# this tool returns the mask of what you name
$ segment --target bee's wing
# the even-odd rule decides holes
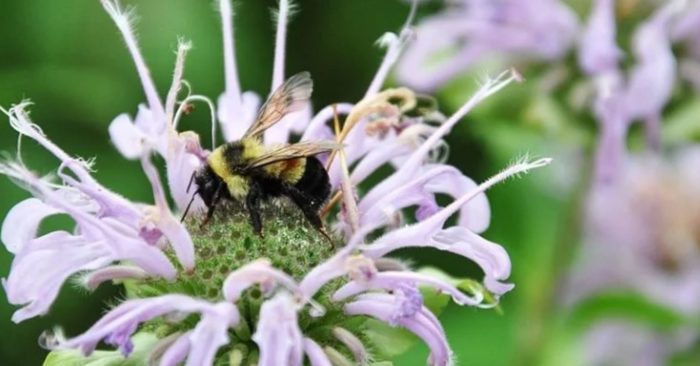
[[[280,120],[288,113],[301,109],[306,101],[310,99],[313,87],[313,83],[309,72],[301,72],[292,76],[288,79],[279,87],[275,90],[262,107],[257,116],[255,121],[245,133],[244,137],[258,137],[260,134]]]
[[[283,146],[270,151],[250,161],[246,168],[251,169],[257,168],[277,162],[311,156],[339,149],[343,146],[334,141],[326,140],[322,140],[320,141],[314,141],[302,142]]]

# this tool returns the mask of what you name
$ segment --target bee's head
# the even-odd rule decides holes
[[[188,193],[192,192],[192,197],[183,214],[181,221],[185,218],[193,201],[198,194],[200,197],[207,206],[210,206],[214,198],[215,193],[219,187],[219,185],[223,183],[220,177],[217,176],[209,165],[204,165],[192,173],[186,192]],[[194,191],[192,186],[194,182],[195,187]]]

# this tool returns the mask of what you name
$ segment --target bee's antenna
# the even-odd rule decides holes
[[[188,213],[198,191],[196,192],[194,192],[191,199],[186,207],[186,208],[181,218],[180,222],[182,223],[186,217]],[[193,180],[190,180],[190,185],[192,181]],[[188,192],[189,190],[189,185],[188,187]],[[194,178],[194,175],[193,176]]]
[[[186,193],[189,193],[191,187],[194,181],[194,180],[196,173],[196,169],[192,174],[190,178],[189,182],[187,186]]]

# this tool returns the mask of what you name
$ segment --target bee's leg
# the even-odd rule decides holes
[[[221,194],[222,190],[225,185],[222,182],[217,188],[213,196],[211,203],[208,207],[207,215],[206,215],[205,219],[200,226],[200,228],[204,228],[211,219],[212,218],[215,211],[215,209],[218,203],[221,198]]]
[[[260,215],[260,202],[263,196],[263,192],[259,184],[252,182],[250,186],[248,194],[246,198],[246,208],[249,214],[251,225],[255,233],[260,236],[264,238],[262,221]]]
[[[320,205],[317,201],[293,186],[286,186],[284,189],[288,196],[301,210],[304,215],[313,227],[317,230],[327,239],[330,244],[334,247],[334,243],[324,226],[319,213]]]

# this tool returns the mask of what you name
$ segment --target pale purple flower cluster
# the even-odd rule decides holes
[[[516,59],[556,60],[565,56],[576,40],[578,28],[578,20],[573,12],[564,2],[557,0],[454,0],[448,2],[449,7],[434,16],[427,18],[417,27],[415,41],[407,48],[406,53],[397,67],[397,76],[400,81],[411,87],[421,90],[435,90],[456,76],[492,59],[501,59],[510,65]]]
[[[237,307],[247,289],[258,285],[267,300],[262,305],[252,338],[259,350],[258,365],[302,365],[305,356],[312,365],[329,365],[333,357],[345,357],[302,333],[298,320],[304,310],[322,322],[325,309],[313,299],[332,280],[343,279],[345,283],[331,297],[347,315],[364,315],[413,332],[429,346],[431,365],[450,365],[453,357],[441,324],[423,302],[418,286],[427,286],[447,294],[458,304],[485,307],[495,306],[484,298],[498,297],[509,291],[510,260],[504,248],[477,235],[488,227],[490,213],[484,190],[508,178],[548,164],[550,160],[519,161],[479,186],[452,166],[439,162],[444,137],[460,119],[478,103],[520,77],[512,70],[487,83],[453,115],[435,124],[423,117],[408,117],[403,113],[416,105],[415,93],[406,88],[379,90],[409,37],[410,18],[399,36],[388,34],[382,38],[388,52],[366,94],[358,103],[338,103],[337,110],[348,117],[339,136],[346,146],[331,163],[329,171],[334,191],[342,192],[342,209],[335,226],[347,244],[298,280],[272,266],[264,257],[233,270],[222,284],[220,301],[211,301],[174,293],[153,297],[128,299],[117,305],[83,334],[67,339],[58,333],[43,340],[50,349],[78,349],[89,355],[101,341],[119,348],[126,357],[133,351],[132,337],[142,324],[160,317],[182,319],[189,314],[199,315],[195,328],[177,332],[162,339],[152,352],[152,361],[165,365],[211,365],[220,349],[230,344],[230,333],[244,320]],[[160,99],[132,31],[129,14],[111,0],[101,0],[104,7],[115,22],[133,58],[147,98],[134,119],[125,114],[115,118],[108,129],[113,143],[126,158],[139,160],[154,192],[154,204],[131,202],[100,184],[91,176],[91,163],[70,155],[54,144],[28,116],[25,102],[4,111],[16,132],[39,143],[60,161],[56,180],[36,175],[23,165],[20,155],[16,162],[2,162],[0,170],[34,195],[11,209],[2,226],[2,241],[15,256],[9,276],[2,282],[10,303],[21,306],[12,318],[16,323],[48,312],[63,283],[73,276],[80,276],[85,287],[93,289],[106,280],[161,278],[174,281],[180,273],[197,273],[194,236],[173,214],[182,211],[187,202],[186,185],[193,171],[204,163],[208,152],[200,146],[197,134],[176,129],[187,103],[205,101],[218,118],[226,141],[237,138],[253,120],[261,98],[251,92],[241,93],[235,62],[231,1],[219,0],[223,29],[226,87],[217,110],[207,97],[189,94],[181,101],[178,97],[183,81],[185,57],[191,45],[179,42],[173,82],[164,104]],[[385,255],[405,247],[430,247],[460,255],[477,263],[484,271],[484,286],[467,294],[443,279],[416,272]],[[328,105],[313,116],[311,107],[289,115],[265,134],[266,142],[286,142],[292,133],[302,133],[304,141],[333,137],[332,129],[326,125],[336,107]],[[279,10],[272,89],[283,83],[285,32],[292,4],[281,0]],[[359,364],[371,356],[356,334],[335,326],[332,335],[349,349]],[[38,234],[39,222],[55,214],[66,214],[74,220],[77,230]],[[395,171],[365,193],[357,192],[357,186],[377,169],[388,164]],[[150,158],[156,152],[166,163],[168,188],[177,208],[171,209],[158,173]],[[408,207],[418,207],[415,223],[409,225],[401,213]],[[435,194],[448,194],[455,199],[444,208],[437,205]],[[445,227],[447,219],[458,214],[457,226]],[[370,241],[369,233],[384,233]],[[397,97],[404,102],[393,104]]]
[[[696,279],[700,271],[700,239],[697,235],[699,192],[696,187],[700,155],[695,147],[685,148],[670,157],[661,155],[661,129],[663,112],[679,79],[678,64],[672,46],[677,42],[687,42],[697,35],[687,33],[697,17],[697,1],[690,10],[686,1],[670,1],[659,5],[650,17],[638,26],[633,34],[631,47],[634,63],[626,73],[620,65],[623,53],[616,41],[615,1],[599,0],[594,3],[579,49],[579,64],[595,85],[593,112],[599,123],[600,130],[593,181],[586,208],[585,245],[568,285],[570,302],[610,290],[630,290],[680,313],[694,316],[700,309],[700,288]],[[689,345],[699,335],[688,328],[663,334],[622,321],[611,321],[598,324],[585,338],[587,362],[594,365],[610,364],[663,365],[671,353]],[[639,121],[644,124],[646,152],[634,155],[627,154],[627,142],[630,125]]]

